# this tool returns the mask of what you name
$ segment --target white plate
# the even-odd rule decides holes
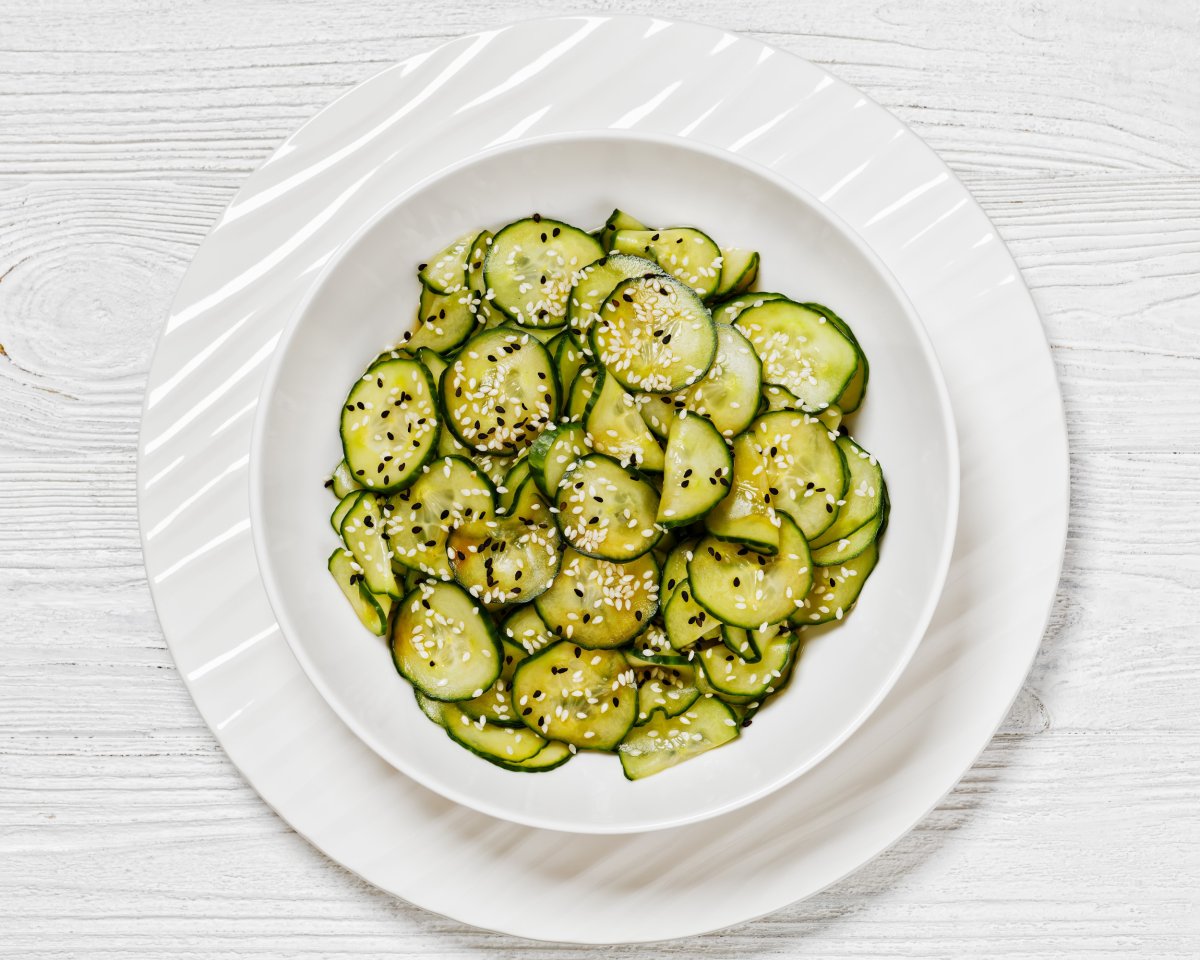
[[[1019,273],[988,220],[943,163],[893,116],[820,68],[757,42],[707,27],[639,17],[546,19],[456,40],[384,72],[338,100],[297,132],[249,179],[195,257],[167,321],[149,380],[139,468],[140,515],[147,568],[164,633],[199,708],[227,752],[268,803],[329,856],[382,888],[429,909],[478,926],[535,938],[576,942],[642,941],[695,934],[759,916],[819,890],[865,862],[905,833],[962,775],[1001,722],[1037,650],[1057,582],[1067,523],[1067,445],[1059,395],[1041,325]],[[745,810],[686,827],[626,837],[571,836],[509,824],[446,801],[394,770],[342,725],[305,676],[281,637],[259,577],[250,536],[247,475],[251,420],[265,369],[284,324],[332,253],[379,209],[374,183],[391,183],[397,198],[420,179],[481,149],[533,136],[596,129],[634,130],[695,139],[756,160],[817,196],[864,236],[913,300],[940,357],[958,425],[963,484],[955,554],[941,604],[910,665],[874,714],[831,756],[796,781]]]
[[[739,807],[792,780],[840,744],[885,696],[925,632],[946,576],[957,513],[959,467],[949,400],[924,330],[895,281],[857,236],[811,197],[757,165],[699,145],[623,132],[535,140],[499,147],[426,181],[356,234],[328,265],[279,343],[262,395],[251,453],[252,526],[263,579],[283,632],[310,678],[346,723],[389,763],[448,798],[514,822],[581,833],[635,832],[691,822]],[[854,614],[833,628],[809,632],[787,693],[762,712],[738,743],[641,782],[626,781],[614,756],[582,753],[560,769],[536,776],[512,774],[459,749],[421,715],[407,681],[397,675],[385,644],[366,634],[325,567],[337,540],[327,521],[335,503],[322,484],[342,454],[336,426],[347,389],[376,355],[410,327],[418,292],[414,264],[459,236],[486,224],[494,228],[533,211],[586,226],[600,224],[616,204],[655,224],[697,223],[729,245],[756,247],[762,253],[761,287],[827,303],[850,322],[872,363],[867,401],[853,419],[855,436],[882,460],[893,507],[881,559]]]

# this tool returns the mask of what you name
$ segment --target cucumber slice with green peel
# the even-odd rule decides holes
[[[773,555],[762,554],[747,547],[728,543],[710,536],[701,541],[688,565],[690,586],[695,600],[723,623],[750,629],[784,620],[799,607],[811,586],[813,564],[806,541],[796,524],[785,514],[781,514],[779,551]]]
[[[857,556],[840,563],[819,567],[815,570],[814,581],[804,601],[804,606],[792,615],[791,622],[797,626],[818,625],[841,619],[855,604],[867,579],[873,571],[878,561],[878,550],[877,541],[873,541]]]
[[[489,609],[532,600],[548,588],[557,575],[561,561],[560,534],[548,505],[541,497],[533,483],[527,480],[523,485],[510,513],[502,516],[465,522],[456,527],[447,539],[449,563],[456,580]]]
[[[752,287],[757,278],[760,260],[758,252],[733,248],[720,248],[721,260],[720,277],[714,297],[723,298],[740,294]]]
[[[547,344],[547,349],[551,352],[556,364],[559,380],[563,393],[563,404],[565,408],[569,392],[579,371],[587,363],[587,356],[581,343],[570,330],[564,330]]]
[[[572,420],[582,421],[585,417],[597,388],[598,380],[598,374],[596,368],[590,365],[584,365],[577,373],[571,385],[566,406],[567,416]]]
[[[544,346],[527,332],[511,326],[503,326],[481,333],[470,341],[441,376],[440,394],[448,425],[463,444],[479,453],[510,455],[523,451],[556,415],[559,401],[559,389],[553,363]]]
[[[598,317],[600,309],[614,289],[623,281],[637,277],[651,277],[665,275],[657,264],[642,257],[617,254],[607,255],[584,267],[576,274],[575,281],[568,303],[567,321],[572,331],[585,340],[589,330]]]
[[[370,632],[381,637],[387,632],[388,618],[392,604],[392,598],[386,595],[376,596],[367,589],[362,572],[350,551],[338,547],[330,556],[327,565],[330,573],[336,581],[359,619]]]
[[[693,289],[700,298],[707,299],[713,296],[718,288],[721,276],[721,251],[715,242],[703,232],[691,227],[675,227],[662,230],[618,230],[613,237],[613,246],[619,253],[648,258],[668,274]]]
[[[576,272],[604,255],[604,251],[594,237],[568,224],[536,216],[509,224],[493,237],[483,268],[486,284],[493,296],[491,305],[524,327],[559,327],[565,322],[568,302]]]
[[[636,666],[682,666],[689,662],[688,656],[672,647],[664,628],[654,621],[647,629],[637,636],[625,650],[626,656],[630,663]]]
[[[789,300],[782,299],[770,301],[744,310],[736,317],[735,325],[745,333],[762,361],[764,381],[784,386],[800,399],[803,410],[816,412],[838,401],[858,368],[859,349],[842,331],[822,314]]]
[[[880,511],[876,516],[846,537],[812,550],[813,563],[821,567],[844,563],[857,557],[876,541],[886,527],[889,505],[885,484],[883,500]]]
[[[825,317],[828,321],[836,326],[854,345],[858,353],[858,367],[839,399],[839,405],[846,414],[855,412],[860,406],[865,395],[869,378],[869,364],[865,354],[848,324],[829,308],[817,303],[808,302],[801,305]]]
[[[761,552],[776,553],[779,543],[780,523],[762,467],[762,458],[750,434],[741,434],[732,443],[733,467],[731,481],[726,495],[703,519],[709,533],[720,538],[747,545]]]
[[[612,750],[620,743],[634,723],[637,711],[637,694],[635,673],[619,650],[592,650],[563,640],[528,658],[518,666],[513,682],[514,703],[527,727],[549,739],[565,742],[580,749]]]
[[[392,498],[386,528],[394,560],[410,569],[446,580],[454,579],[447,555],[447,541],[451,531],[459,523],[491,518],[496,512],[496,494],[492,483],[476,465],[461,457],[445,457],[430,464],[412,486]]]
[[[422,289],[418,317],[418,325],[405,339],[404,348],[414,353],[423,348],[432,350],[440,354],[449,354],[461,345],[479,324],[473,305],[470,291],[461,283],[449,293],[436,293],[426,287]]]
[[[723,745],[737,738],[740,732],[740,722],[728,705],[715,698],[701,697],[687,711],[673,718],[657,714],[648,722],[631,730],[618,749],[624,776],[630,780],[643,779]]]
[[[559,639],[541,617],[534,604],[527,604],[517,608],[502,621],[500,629],[504,639],[521,647],[529,654],[535,653]]]
[[[613,252],[612,247],[613,237],[618,230],[642,230],[649,229],[648,226],[620,209],[614,209],[602,228],[597,232],[598,239],[606,252]]]
[[[338,463],[326,484],[340,501],[349,494],[362,489],[355,479],[347,461],[343,459]],[[335,529],[339,529],[340,524],[335,523]]]
[[[759,417],[747,432],[760,459],[762,472],[774,510],[791,516],[808,540],[816,538],[833,525],[846,492],[848,471],[844,455],[836,442],[836,437],[819,418],[800,412],[776,411]]]
[[[834,523],[818,536],[810,539],[810,544],[814,550],[848,537],[856,530],[878,515],[881,509],[884,489],[882,470],[877,460],[848,435],[840,435],[835,442],[842,453],[847,467],[848,481]]]
[[[415,481],[421,468],[436,452],[440,419],[433,382],[426,368],[418,360],[398,359],[380,364],[357,380],[342,408],[340,430],[345,458],[357,482],[364,487],[380,492],[394,492]]]
[[[675,392],[696,383],[707,373],[716,353],[716,337],[711,315],[695,293],[682,283],[667,277],[628,279],[612,290],[589,334],[592,354],[626,389],[644,392]]]
[[[418,277],[423,286],[437,294],[446,294],[463,285],[473,242],[478,235],[477,231],[458,237],[426,263],[419,265]]]
[[[379,353],[367,368],[368,372],[385,363],[391,360],[404,359],[412,359],[413,354],[407,350],[405,344],[411,335],[410,333],[406,333],[402,339],[401,344],[394,346]]]
[[[719,639],[722,623],[697,602],[689,581],[685,580],[666,601],[664,609],[664,627],[671,647],[676,650],[686,650],[703,641]]]
[[[739,314],[752,306],[757,306],[770,301],[787,299],[782,293],[754,291],[738,295],[713,306],[713,318],[715,322],[723,324],[733,324]]]
[[[593,453],[579,459],[564,473],[556,494],[557,522],[565,540],[581,553],[598,558],[619,561],[629,561],[648,553],[663,533],[655,524],[658,494],[653,486],[637,474],[606,455]]]
[[[726,487],[722,481],[731,478],[733,465],[730,449],[712,422],[697,413],[685,412],[673,420],[664,459],[662,490],[656,519],[661,526],[672,527],[687,524],[703,516],[725,497]]]
[[[755,663],[760,662],[762,647],[766,640],[776,632],[775,625],[769,626],[765,632],[761,629],[749,630],[739,627],[723,625],[721,632],[722,643],[726,649],[747,663]]]
[[[474,315],[477,325],[487,325],[498,311],[494,311],[491,306],[491,297],[484,277],[483,266],[493,238],[491,231],[484,230],[477,235],[472,244],[466,270],[466,284],[469,297],[469,308]]]
[[[364,491],[360,490],[352,490],[341,498],[331,514],[330,522],[334,530],[340,537],[342,524],[348,512],[354,505],[358,498]]]
[[[662,471],[664,463],[663,450],[641,416],[637,403],[613,375],[606,371],[600,371],[598,385],[589,405],[584,421],[587,433],[596,451],[611,456],[624,466],[632,465],[640,469],[657,472]]]
[[[502,666],[500,676],[481,696],[459,703],[457,708],[473,720],[485,719],[489,724],[512,727],[524,727],[516,714],[511,695],[511,681],[517,666],[530,655],[524,648],[502,637]]]
[[[477,755],[492,762],[515,763],[531,759],[547,745],[546,739],[522,725],[518,728],[493,723],[484,718],[473,717],[454,704],[445,704],[442,709],[442,725],[451,739]]]
[[[687,580],[687,564],[691,557],[692,552],[699,541],[695,539],[688,539],[677,544],[672,548],[662,566],[662,571],[660,581],[660,595],[665,599],[670,597],[678,586]]]
[[[511,465],[500,485],[497,486],[497,514],[506,514],[510,512],[521,491],[522,485],[531,477],[530,464],[528,456],[522,456]]]
[[[364,492],[356,496],[341,520],[340,533],[346,547],[353,555],[362,572],[363,581],[373,594],[390,596],[397,598],[403,595],[392,565],[392,551],[386,535],[385,524],[381,501],[372,492]]]
[[[540,490],[548,497],[554,497],[562,476],[575,461],[591,452],[586,430],[581,422],[572,421],[551,426],[540,435],[531,447],[528,457],[531,473]]]
[[[504,478],[512,463],[512,457],[505,455],[483,455],[467,451],[464,456],[472,460],[484,475],[497,487],[503,484]]]
[[[837,434],[841,426],[843,418],[843,412],[839,406],[835,405],[831,405],[824,410],[820,411],[817,415],[828,431],[832,433]]]
[[[658,564],[650,553],[629,562],[622,563],[590,557],[567,548],[558,575],[549,589],[536,598],[534,605],[542,621],[552,634],[591,649],[604,649],[622,646],[643,632],[657,613],[659,604],[658,579]]]
[[[491,761],[511,772],[535,773],[550,771],[563,765],[574,755],[574,751],[567,744],[557,741],[549,741],[539,752],[532,757],[518,762],[509,762],[498,760]]]
[[[426,696],[439,701],[460,701],[478,697],[495,682],[502,668],[502,647],[490,618],[479,603],[459,585],[447,582],[426,581],[404,597],[396,607],[392,622],[391,645],[393,660],[398,671]]]
[[[667,717],[675,717],[689,709],[701,695],[694,682],[694,668],[688,665],[676,666],[658,666],[639,668],[636,672],[638,688],[637,698],[638,710],[637,723],[644,723],[657,711]]]
[[[798,398],[786,388],[775,384],[767,384],[762,387],[762,395],[765,402],[765,408],[763,412],[786,411],[801,411],[801,404]],[[836,409],[831,407],[826,409]]]
[[[422,347],[417,349],[414,354],[415,358],[424,365],[429,372],[435,387],[440,381],[441,375],[449,364],[447,360],[434,350]]]
[[[435,724],[444,728],[443,721],[443,708],[447,705],[439,701],[434,700],[422,694],[420,690],[413,686],[414,695],[419,708],[424,715]]]
[[[697,659],[710,685],[720,694],[741,697],[763,698],[784,675],[798,646],[795,636],[788,630],[774,634],[761,643],[761,657],[755,661],[746,660],[723,645],[713,646],[702,651]]]
[[[761,707],[765,697],[741,696],[721,693],[712,687],[703,669],[696,669],[695,674],[695,683],[702,697],[713,698],[728,705],[740,718]]]

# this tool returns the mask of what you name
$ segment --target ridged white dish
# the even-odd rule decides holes
[[[926,630],[945,580],[957,517],[959,466],[950,404],[937,362],[919,319],[891,275],[855,234],[810,195],[742,158],[685,141],[622,131],[543,138],[494,148],[426,181],[359,231],[332,259],[282,336],[261,396],[251,453],[251,512],[256,551],[267,592],[284,635],[311,679],[346,724],[392,765],[450,799],[517,823],[581,833],[627,833],[689,823],[744,805],[799,776],[843,742],[885,696]],[[420,713],[408,683],[397,675],[385,644],[364,631],[325,568],[337,541],[327,520],[335,503],[322,484],[342,454],[336,427],[347,389],[377,354],[411,327],[418,290],[414,263],[462,233],[534,212],[585,225],[599,225],[617,203],[653,223],[697,223],[738,245],[761,250],[760,286],[825,303],[849,321],[872,363],[867,401],[853,419],[854,436],[883,463],[893,509],[880,560],[853,615],[834,627],[808,631],[787,692],[760,713],[738,742],[642,782],[626,781],[615,756],[584,752],[559,769],[535,776],[504,771],[458,748]]]
[[[387,70],[334,103],[297,132],[247,182],[196,255],[167,321],[148,384],[139,469],[140,512],[147,568],[164,632],[199,708],[227,752],[269,804],[328,855],[378,886],[434,911],[483,927],[535,938],[579,942],[641,941],[688,935],[749,919],[811,894],[862,864],[906,832],[962,775],[1002,720],[1037,650],[1057,581],[1067,520],[1066,434],[1052,365],[1035,309],[1008,253],[969,194],[932,152],[886,111],[812,64],[718,29],[645,18],[591,17],[536,21],[457,40]],[[247,475],[251,422],[268,360],[286,322],[327,260],[376,210],[388,191],[397,199],[417,181],[479,150],[528,137],[604,129],[687,137],[755,160],[817,196],[857,230],[897,278],[924,321],[941,361],[957,420],[963,471],[960,521],[950,576],[932,625],[905,672],[874,714],[833,754],[797,780],[748,808],[691,826],[626,837],[577,836],[507,824],[440,798],[388,766],[341,723],[308,681],[283,640],[261,584],[250,535]]]

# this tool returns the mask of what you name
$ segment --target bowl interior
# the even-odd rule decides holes
[[[378,186],[381,212],[328,265],[283,336],[261,398],[252,453],[251,496],[255,543],[266,588],[284,634],[311,679],[343,720],[383,758],[429,788],[486,813],[530,825],[581,832],[631,832],[690,822],[739,806],[791,780],[837,747],[883,698],[921,638],[942,588],[957,516],[958,463],[951,414],[935,357],[917,317],[891,277],[861,240],[814,199],[737,157],[679,141],[601,134],[523,143],[472,159],[398,197],[399,187]],[[375,355],[412,326],[419,292],[414,265],[455,237],[479,226],[494,229],[533,210],[586,227],[598,226],[616,205],[653,224],[695,224],[726,245],[753,248],[762,252],[759,288],[826,303],[850,322],[872,364],[867,400],[852,422],[853,433],[883,464],[893,504],[880,561],[854,612],[834,628],[809,629],[791,686],[732,744],[642,782],[627,782],[613,755],[580,755],[558,770],[533,776],[506,772],[466,753],[419,713],[410,686],[394,671],[385,641],[364,632],[324,566],[337,541],[328,520],[335,503],[322,484],[341,456],[337,429],[340,406],[350,385]]]

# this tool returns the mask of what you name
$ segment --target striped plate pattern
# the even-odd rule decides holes
[[[812,894],[862,864],[906,832],[962,776],[1002,720],[1038,648],[1057,581],[1066,533],[1068,480],[1065,425],[1048,347],[1028,291],[995,230],[958,180],[912,132],[867,97],[808,62],[718,29],[643,17],[574,17],[534,21],[459,39],[390,68],[334,102],[290,138],[245,184],[195,256],[166,321],[148,384],[139,458],[140,515],[146,566],[164,634],[197,705],[229,756],[270,805],[329,856],[379,887],[433,911],[482,927],[532,938],[583,943],[635,942],[691,935],[750,919]],[[261,584],[251,540],[247,480],[251,427],[261,383],[283,327],[325,262],[362,223],[425,177],[484,148],[543,135],[595,130],[628,130],[697,140],[760,162],[819,197],[861,234],[897,277],[924,320],[943,366],[958,425],[964,484],[954,562],[935,621],[908,669],[879,709],[837,752],[796,782],[744,810],[702,823],[646,835],[607,837],[558,834],[500,822],[438,798],[389,767],[345,728],[304,676],[281,636]],[[1035,415],[1038,430],[1013,416],[1014,399]]]

